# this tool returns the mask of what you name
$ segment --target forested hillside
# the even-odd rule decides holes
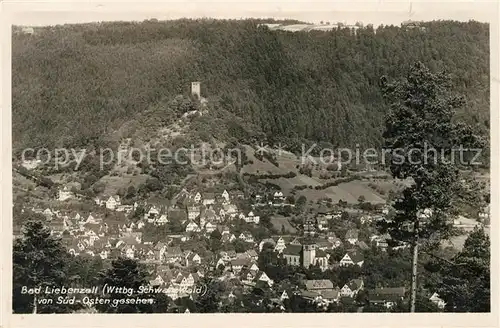
[[[446,21],[425,23],[426,31],[408,30],[397,27],[363,28],[355,35],[347,29],[328,32],[280,32],[257,26],[257,20],[208,20],[147,21],[140,23],[108,23],[62,26],[41,29],[34,35],[13,35],[12,58],[13,135],[14,149],[33,147],[83,146],[114,131],[137,114],[146,110],[162,98],[189,93],[190,81],[202,81],[202,96],[218,102],[224,109],[255,125],[272,137],[331,142],[335,146],[345,147],[357,144],[374,146],[380,144],[383,119],[386,110],[378,85],[381,75],[398,76],[414,61],[419,60],[433,70],[445,69],[452,74],[456,90],[466,95],[467,105],[461,113],[469,121],[484,131],[489,127],[489,25],[476,22],[465,23]]]

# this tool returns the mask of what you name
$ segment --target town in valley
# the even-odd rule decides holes
[[[14,313],[65,313],[382,312],[489,312],[489,150],[484,150],[481,159],[486,163],[473,167],[459,164],[460,184],[474,200],[426,202],[416,215],[419,225],[409,226],[412,233],[429,231],[437,216],[447,233],[435,240],[421,232],[416,260],[413,239],[399,236],[391,224],[400,221],[404,210],[396,204],[419,179],[416,171],[403,167],[409,173],[402,178],[391,163],[358,163],[332,151],[343,147],[378,147],[391,138],[383,135],[385,107],[378,83],[383,74],[397,81],[415,61],[423,61],[428,68],[416,65],[415,70],[428,77],[443,67],[455,74],[452,85],[472,101],[458,117],[489,137],[488,56],[488,25],[477,22],[406,22],[398,26],[374,26],[254,20],[228,21],[211,20],[166,22],[151,20],[138,23],[104,23],[13,28],[13,157]],[[481,47],[467,50],[461,65],[444,58],[458,52],[444,47],[462,50],[464,42],[481,42]],[[474,267],[474,275],[456,269],[456,265],[468,265],[481,256],[487,257],[487,269]],[[435,167],[423,165],[437,186],[442,183]],[[160,149],[168,149],[171,161],[159,163]],[[323,148],[332,148],[330,161],[321,160]],[[31,118],[24,108],[45,108]],[[56,301],[58,297],[77,299],[74,305]],[[391,44],[405,43],[414,52],[397,48]],[[44,268],[40,274],[31,273],[33,265]],[[99,302],[82,301],[98,298],[111,300]],[[24,120],[38,122],[32,129]],[[317,149],[304,156],[302,149]],[[419,195],[424,198],[428,189],[421,189]],[[86,103],[73,111],[73,104]],[[63,159],[58,151],[67,148]]]

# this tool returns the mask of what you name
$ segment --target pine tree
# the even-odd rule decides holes
[[[108,286],[112,288],[121,288],[130,290],[130,293],[119,293],[106,290],[103,296],[104,299],[109,299],[112,304],[97,304],[96,308],[99,312],[106,313],[160,313],[167,312],[168,302],[166,296],[162,293],[140,293],[139,291],[141,286],[146,287],[150,285],[146,278],[147,275],[143,266],[138,263],[137,260],[125,258],[119,258],[112,261],[112,267],[101,272],[98,280],[101,287]],[[121,302],[127,299],[147,299],[151,298],[154,300],[153,304],[124,304],[118,303],[113,305],[113,301]]]
[[[56,304],[56,298],[61,295],[50,295],[42,293],[46,287],[53,288],[69,287],[70,283],[66,270],[69,257],[60,240],[52,236],[50,230],[40,221],[28,221],[23,227],[23,236],[15,240],[13,248],[13,309],[14,313],[68,313],[76,310],[79,306]],[[30,295],[22,292],[23,285],[29,289],[36,288],[41,288],[41,294]],[[39,302],[42,297],[46,299],[52,299],[52,304],[43,304]]]
[[[446,303],[445,311],[462,312],[490,312],[490,239],[485,233],[483,227],[477,226],[465,241],[464,247],[460,253],[459,253],[448,262],[439,261],[435,267],[438,268],[439,280],[434,285],[439,295]]]
[[[394,177],[400,179],[411,179],[414,183],[405,189],[394,205],[396,212],[394,219],[380,223],[383,232],[389,232],[394,241],[411,245],[414,251],[411,311],[415,309],[416,289],[416,271],[418,247],[422,240],[426,240],[434,245],[441,239],[449,234],[451,227],[448,217],[457,214],[457,202],[462,198],[468,196],[461,178],[460,169],[468,166],[468,162],[461,163],[454,154],[458,148],[479,148],[485,143],[474,132],[471,127],[463,123],[454,123],[455,110],[465,104],[463,96],[452,94],[450,77],[444,73],[433,74],[422,63],[418,62],[410,68],[406,78],[390,83],[382,76],[381,83],[383,93],[390,106],[390,110],[386,120],[385,141],[385,148],[391,150],[390,169]]]

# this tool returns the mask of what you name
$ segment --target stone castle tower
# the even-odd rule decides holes
[[[201,99],[201,83],[199,82],[192,82],[191,85],[191,94],[198,99]]]
[[[304,236],[302,254],[302,263],[303,267],[307,269],[311,265],[315,265],[316,248],[315,241],[314,243],[315,229],[314,220],[310,219],[305,219],[304,224]]]

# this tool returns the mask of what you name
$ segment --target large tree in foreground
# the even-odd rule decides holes
[[[112,261],[112,267],[99,273],[98,283],[101,288],[108,286],[116,290],[105,289],[101,295],[104,299],[108,299],[113,303],[109,304],[97,304],[96,308],[99,312],[106,313],[163,313],[167,312],[169,301],[168,297],[164,293],[158,292],[140,292],[140,287],[148,287],[147,273],[144,266],[140,264],[137,260],[121,257]],[[133,304],[128,301],[132,300],[143,299],[154,299],[153,304],[143,304],[137,303]],[[131,291],[129,292],[120,292],[116,289],[120,289],[123,291]]]
[[[474,132],[473,128],[461,122],[455,122],[455,110],[465,104],[464,97],[451,93],[451,78],[443,73],[434,74],[418,61],[410,69],[406,77],[390,84],[384,76],[381,80],[383,94],[389,104],[390,108],[386,121],[384,136],[386,149],[390,150],[390,169],[393,176],[399,179],[409,179],[413,183],[407,187],[393,205],[396,213],[394,218],[381,224],[382,230],[389,232],[394,241],[411,245],[413,250],[412,300],[410,311],[415,311],[416,285],[416,269],[419,244],[423,242],[435,244],[450,234],[451,228],[449,218],[458,213],[460,202],[471,202],[471,198],[477,195],[473,181],[464,181],[460,171],[470,166],[472,160],[477,160],[469,149],[480,149],[484,143]]]
[[[465,241],[464,248],[455,256],[449,261],[435,260],[427,265],[428,270],[435,271],[437,274],[431,287],[435,289],[446,304],[445,310],[456,312],[490,312],[490,239],[485,233],[483,227],[477,226]]]
[[[69,256],[59,239],[52,236],[50,230],[40,221],[28,221],[22,228],[23,235],[14,241],[13,250],[13,313],[63,313],[72,312],[76,307],[69,305],[56,304],[55,299],[57,295],[46,295],[42,292],[47,287],[59,288],[63,286],[68,287],[70,282],[66,272]],[[23,293],[23,287],[30,289],[41,288],[42,293],[36,294],[31,294]],[[41,298],[48,299],[52,299],[52,304],[45,304],[41,303]]]

